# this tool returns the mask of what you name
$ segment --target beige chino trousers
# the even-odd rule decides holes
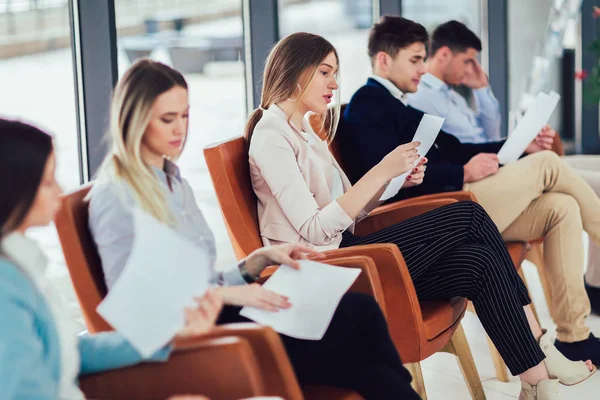
[[[529,241],[544,236],[544,261],[552,292],[552,304],[548,307],[557,326],[557,337],[559,341],[572,342],[586,339],[591,331],[584,321],[590,311],[590,304],[583,284],[583,229],[589,234],[591,240],[600,245],[600,200],[591,187],[581,178],[579,174],[552,151],[542,151],[500,168],[498,173],[477,182],[464,185],[464,190],[472,191],[495,222],[504,239],[508,241]]]

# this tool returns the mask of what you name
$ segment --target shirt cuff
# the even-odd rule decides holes
[[[326,234],[326,238],[330,240],[340,234],[353,224],[354,220],[350,218],[344,209],[339,204],[336,199],[334,200],[320,211],[320,219],[323,225],[323,230]]]
[[[244,278],[237,264],[235,267],[221,272],[222,274],[224,284],[228,286],[232,286],[243,285],[248,284]]]
[[[473,90],[473,93],[476,99],[478,106],[481,107],[491,106],[495,107],[498,103],[498,102],[493,93],[489,85],[485,87]]]

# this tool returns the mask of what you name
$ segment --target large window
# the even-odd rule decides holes
[[[404,17],[420,23],[424,25],[430,33],[440,24],[454,19],[463,23],[478,35],[481,36],[481,0],[403,0],[402,7],[402,12]]]
[[[32,123],[46,130],[54,135],[58,180],[64,190],[74,189],[80,184],[73,71],[70,45],[68,0],[37,1],[19,0],[0,0],[0,87],[2,91],[0,98],[0,116],[19,119]],[[83,328],[83,321],[80,316],[79,306],[73,290],[55,228],[51,226],[37,229],[31,232],[31,236],[40,243],[50,262],[48,273],[49,277],[65,297],[78,323],[78,328]]]
[[[207,0],[200,2],[196,0],[120,0],[116,3],[116,24],[118,32],[119,74],[122,75],[132,62],[142,57],[148,57],[165,63],[182,72],[188,82],[190,95],[190,120],[189,135],[184,152],[179,162],[182,174],[187,179],[194,190],[197,202],[216,238],[218,255],[217,268],[230,264],[235,260],[229,239],[219,209],[203,154],[203,148],[208,144],[241,135],[246,121],[246,113],[241,6],[240,0]]]
[[[339,82],[341,103],[348,102],[355,91],[366,83],[367,79],[371,72],[370,63],[367,54],[368,32],[372,24],[372,0],[307,0],[303,1],[285,0],[279,0],[279,27],[281,38],[293,32],[303,31],[318,34],[324,37],[332,43],[336,49],[340,58],[340,73]]]

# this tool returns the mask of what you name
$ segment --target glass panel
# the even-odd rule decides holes
[[[334,45],[340,58],[340,71],[339,82],[341,103],[347,103],[356,90],[364,85],[371,72],[371,67],[367,54],[368,32],[372,24],[372,0],[306,0],[302,1],[286,0],[279,0],[279,27],[281,38],[294,32],[303,31],[318,34],[324,37]]]
[[[75,189],[80,183],[73,64],[70,45],[68,0],[39,1],[17,0],[0,1],[0,86],[2,90],[0,97],[0,109],[3,117],[20,119],[34,124],[54,135],[57,161],[57,173],[59,182],[65,190]],[[48,275],[66,298],[80,329],[84,327],[77,302],[65,264],[55,227],[53,226],[31,230],[31,236],[40,243],[49,259]]]
[[[179,162],[182,174],[193,188],[198,204],[216,237],[218,257],[217,268],[235,263],[235,257],[219,209],[203,154],[203,148],[211,143],[242,135],[246,119],[246,112],[241,5],[240,0],[205,0],[201,2],[194,0],[119,0],[116,4],[116,23],[118,31],[119,69],[120,76],[137,59],[146,57],[163,62],[182,72],[188,82],[190,95],[190,116],[189,135],[184,152]]]
[[[402,13],[404,17],[420,23],[424,25],[430,33],[440,24],[454,19],[463,23],[479,36],[481,36],[481,0],[403,0],[402,5]]]

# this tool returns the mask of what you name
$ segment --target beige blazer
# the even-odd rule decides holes
[[[264,245],[270,245],[284,243],[301,243],[315,248],[321,251],[338,248],[342,239],[342,232],[348,229],[353,230],[354,222],[332,196],[333,168],[338,170],[342,180],[342,185],[345,193],[352,185],[330,152],[327,143],[319,138],[314,132],[307,120],[303,121],[302,130],[316,139],[311,144],[288,123],[286,115],[277,105],[273,105],[263,112],[263,116],[255,128],[249,148],[249,161],[252,184],[258,199],[258,216],[261,235]],[[356,220],[368,215],[363,211]]]

